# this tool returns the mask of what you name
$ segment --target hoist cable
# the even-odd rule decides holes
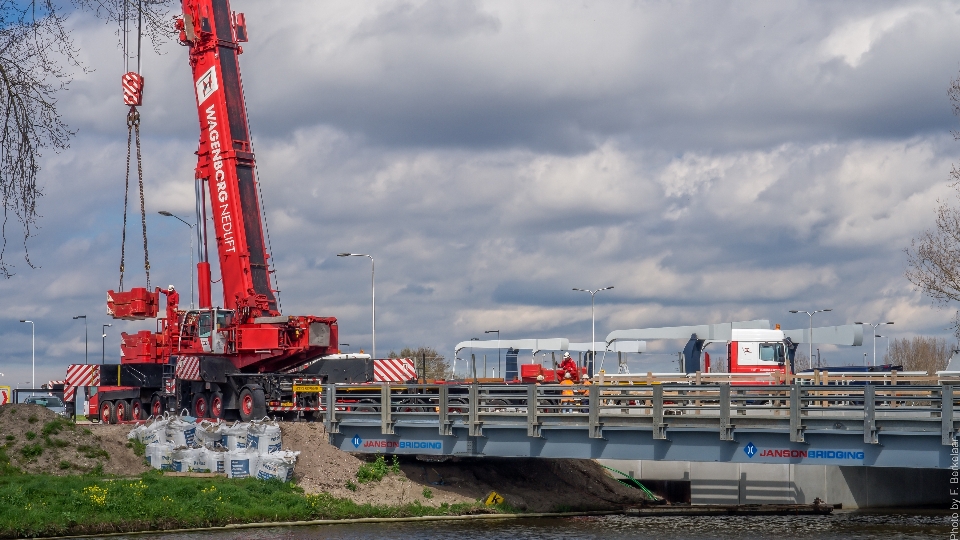
[[[134,126],[136,137],[136,144],[138,173],[140,204],[143,237],[144,259],[144,264],[146,279],[146,288],[150,291],[150,266],[148,253],[147,230],[145,207],[143,175],[141,151],[140,134],[139,126],[140,122],[140,117],[135,107],[132,107],[132,114],[135,114],[135,122]]]
[[[122,232],[120,270],[120,274],[119,293],[124,291],[123,282],[125,266],[125,245],[128,207],[129,179],[132,136],[133,126],[131,117],[132,111],[127,115],[128,137],[125,183],[124,206]]]

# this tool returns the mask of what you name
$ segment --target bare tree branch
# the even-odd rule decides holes
[[[29,257],[28,240],[38,226],[38,199],[44,194],[37,182],[41,156],[45,150],[61,151],[68,148],[70,139],[74,134],[63,121],[57,107],[56,95],[70,83],[74,69],[83,69],[66,24],[66,18],[72,11],[81,10],[91,12],[122,27],[124,14],[133,29],[141,16],[143,32],[156,50],[162,42],[174,34],[168,15],[173,0],[21,0],[0,0],[0,194],[3,206],[3,219],[0,225],[0,275],[7,277],[13,276],[13,265],[5,258],[8,228],[12,217],[22,226],[24,256],[28,266],[33,267]]]

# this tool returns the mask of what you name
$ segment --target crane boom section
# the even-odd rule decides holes
[[[279,315],[268,269],[268,255],[265,247],[254,155],[251,143],[238,60],[242,50],[238,41],[246,41],[246,30],[243,18],[232,13],[228,0],[183,0],[183,27],[180,34],[182,43],[189,46],[189,60],[193,75],[200,127],[200,134],[196,177],[205,184],[209,195],[220,263],[225,309],[251,308],[260,310],[261,315]]]

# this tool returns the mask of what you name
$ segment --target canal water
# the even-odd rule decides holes
[[[551,540],[582,539],[613,540],[639,539],[648,540],[700,540],[704,539],[783,540],[795,539],[810,540],[906,540],[949,539],[951,530],[950,514],[941,512],[889,514],[841,511],[829,516],[696,517],[637,517],[615,516],[551,519],[491,520],[341,525],[236,530],[227,532],[168,534],[151,535],[145,538],[169,540],[297,539],[318,540],[383,540],[387,539],[512,540],[542,539]]]

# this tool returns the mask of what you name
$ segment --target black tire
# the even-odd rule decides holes
[[[260,387],[255,387],[251,388],[245,388],[241,391],[239,409],[241,421],[248,422],[254,419],[259,419],[266,416],[266,408],[264,390]]]
[[[222,419],[224,414],[224,410],[223,406],[224,402],[224,398],[222,392],[216,391],[211,394],[208,409],[208,417],[212,419]]]
[[[154,395],[151,400],[150,409],[150,416],[157,417],[161,416],[165,410],[165,402],[164,398],[159,395]]]
[[[129,401],[125,400],[116,400],[114,407],[114,416],[118,422],[124,422],[128,421],[132,418],[131,411],[131,406]]]
[[[191,414],[199,419],[208,418],[209,414],[209,399],[206,393],[199,392],[194,394],[191,403]]]
[[[106,401],[98,405],[98,417],[101,424],[116,424],[117,421],[115,407],[113,401]]]
[[[139,398],[135,398],[130,401],[130,419],[134,421],[141,421],[146,419],[146,412],[144,408],[142,403]]]

